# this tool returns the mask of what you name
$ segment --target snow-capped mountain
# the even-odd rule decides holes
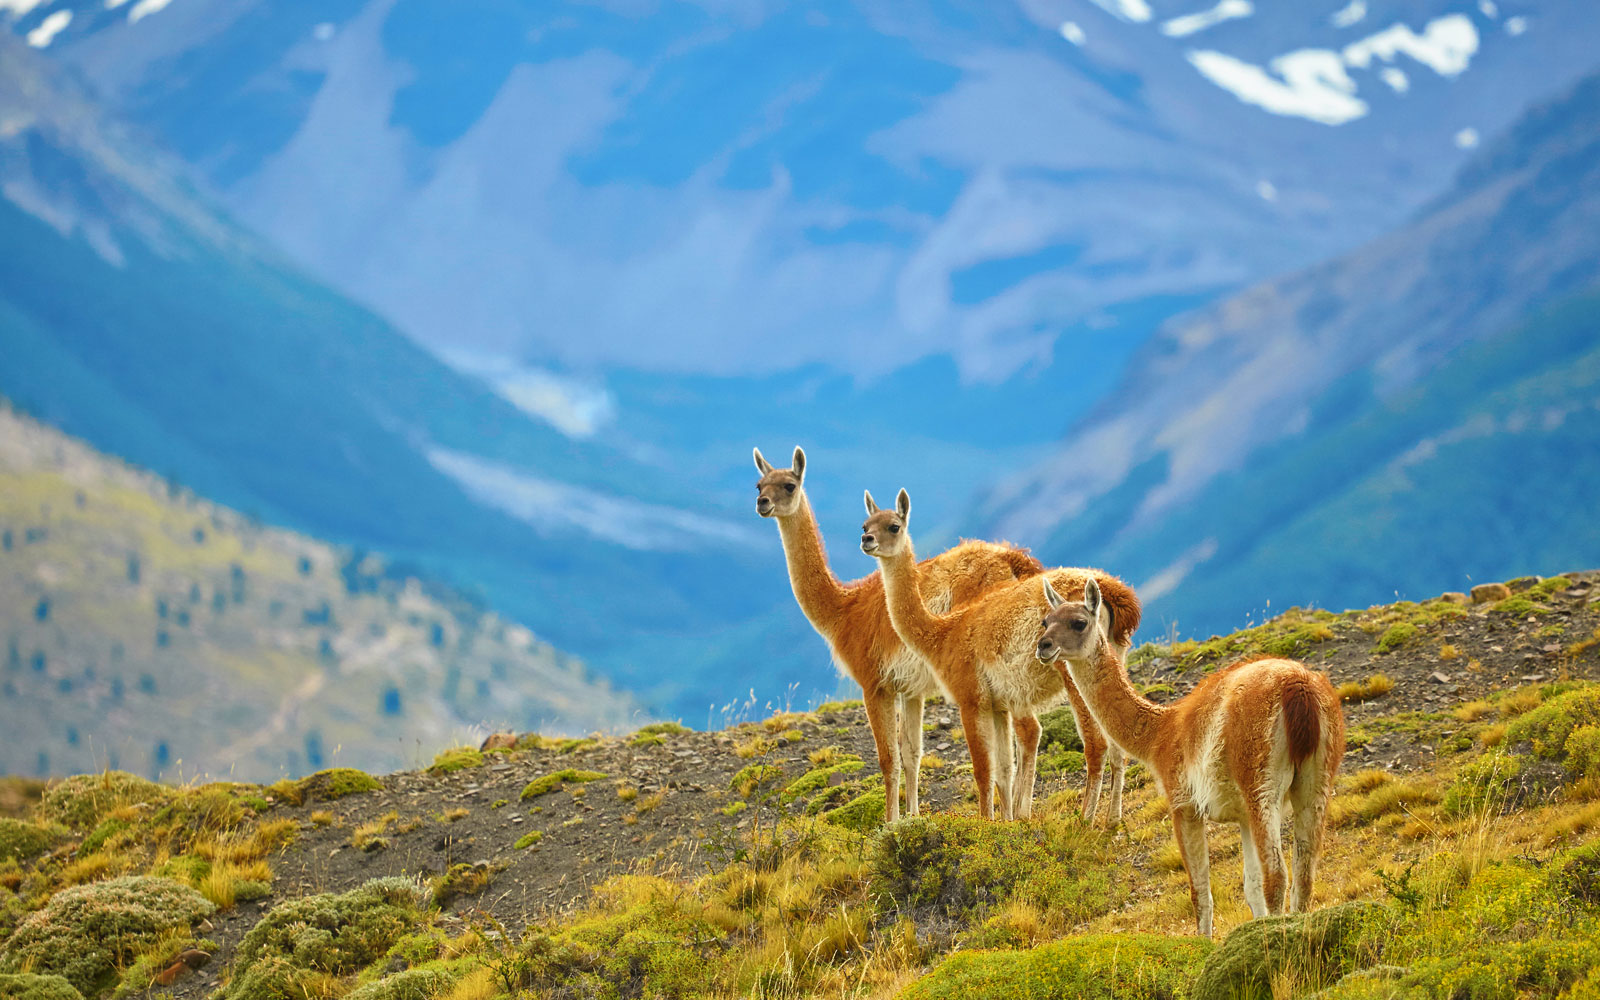
[[[596,370],[612,367],[733,374],[780,371],[813,362],[873,375],[937,353],[955,356],[966,379],[995,380],[1046,361],[1063,329],[1115,322],[1116,309],[1157,296],[1216,292],[1312,262],[1380,235],[1441,191],[1476,142],[1593,66],[1594,14],[1588,1],[1351,0],[1348,4],[1259,4],[1246,0],[1032,0],[1008,4],[463,3],[458,0],[355,0],[311,6],[232,0],[5,0],[0,17],[180,153],[241,219],[432,348]]]

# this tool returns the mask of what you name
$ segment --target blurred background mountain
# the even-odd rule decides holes
[[[3,0],[0,79],[0,391],[40,419],[208,499],[462,592],[578,659],[649,711],[700,724],[739,700],[804,700],[836,690],[836,674],[790,597],[775,533],[752,514],[748,447],[809,449],[808,486],[843,577],[873,568],[852,546],[861,488],[911,488],[924,552],[962,535],[1008,536],[1055,562],[1104,565],[1143,588],[1149,631],[1207,635],[1289,603],[1360,605],[1600,559],[1591,501],[1600,483],[1599,305],[1600,102],[1592,4],[1353,0],[1341,6],[1125,0],[959,4],[520,3],[401,0],[305,5],[195,0]],[[600,725],[616,695],[556,724]],[[0,767],[34,769],[33,746]]]

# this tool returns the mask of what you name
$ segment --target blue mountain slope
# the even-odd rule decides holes
[[[1146,588],[1152,623],[1175,622],[1184,633],[1219,631],[1288,598],[1338,608],[1461,588],[1473,581],[1594,564],[1600,555],[1590,498],[1600,489],[1600,164],[1600,76],[1529,114],[1464,171],[1457,187],[1406,228],[1345,258],[1258,288],[1169,324],[1132,362],[1126,383],[1049,455],[987,500],[991,525],[1048,538],[1047,556],[1112,564]]]

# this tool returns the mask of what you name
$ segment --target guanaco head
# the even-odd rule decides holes
[[[1037,658],[1046,664],[1062,659],[1073,661],[1086,661],[1092,658],[1104,636],[1100,615],[1104,604],[1098,583],[1092,576],[1085,581],[1083,598],[1079,601],[1070,601],[1062,597],[1052,586],[1047,574],[1041,580],[1048,609],[1042,623],[1043,632],[1037,647]]]
[[[802,486],[805,467],[805,456],[803,450],[797,446],[794,451],[792,468],[786,469],[775,469],[764,457],[758,448],[753,449],[754,462],[761,476],[757,484],[758,497],[755,508],[761,517],[786,517],[798,512],[803,497]]]
[[[910,544],[907,526],[910,510],[909,495],[902,488],[898,493],[894,510],[884,510],[878,507],[868,490],[864,495],[867,518],[862,527],[861,548],[866,554],[882,559],[900,555]]]

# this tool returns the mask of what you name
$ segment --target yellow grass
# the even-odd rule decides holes
[[[373,820],[359,825],[353,830],[350,845],[359,850],[365,850],[372,842],[381,837],[398,818],[398,813],[393,810]]]
[[[1394,687],[1394,680],[1385,674],[1378,673],[1370,676],[1363,681],[1353,681],[1340,685],[1337,691],[1342,702],[1362,702],[1380,697],[1389,693]]]
[[[1452,644],[1447,643],[1441,645],[1438,655],[1440,660],[1446,661],[1453,660],[1461,656],[1460,651]]]

